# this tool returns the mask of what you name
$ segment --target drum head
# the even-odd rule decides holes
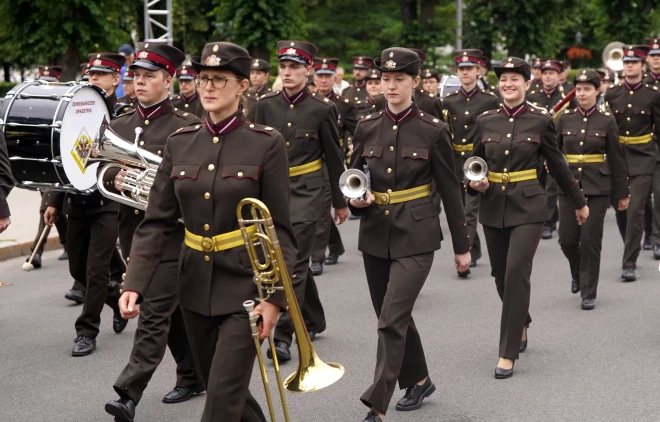
[[[97,172],[99,163],[85,167],[90,156],[92,142],[98,135],[103,119],[110,120],[110,114],[106,98],[99,92],[98,88],[90,86],[83,86],[72,97],[62,119],[60,142],[63,168],[71,184],[78,190],[86,190],[94,188],[97,183]]]

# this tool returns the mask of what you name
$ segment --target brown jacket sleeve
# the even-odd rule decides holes
[[[339,138],[337,120],[338,120],[337,109],[333,103],[327,110],[321,126],[321,130],[320,139],[322,143],[331,186],[333,206],[335,208],[343,208],[347,207],[344,197],[339,188],[338,182],[340,177],[344,170],[343,158],[339,146]]]
[[[433,177],[437,188],[440,194],[445,210],[447,222],[451,233],[453,248],[455,254],[462,254],[470,251],[470,245],[463,203],[463,193],[461,184],[455,174],[454,152],[451,146],[451,136],[449,128],[446,124],[442,124],[435,139],[432,153]]]
[[[355,134],[353,138],[353,152],[351,156],[350,168],[355,169],[362,171],[364,170],[363,168],[365,161],[363,156],[363,150],[364,146],[361,137],[360,125],[358,124],[356,128]],[[351,205],[349,200],[347,203],[351,213],[356,216],[362,216],[366,214],[369,207],[363,208],[357,208]]]
[[[558,184],[571,200],[576,209],[580,209],[587,205],[586,200],[580,189],[579,185],[568,166],[562,153],[558,148],[557,139],[557,132],[551,118],[547,120],[546,126],[542,133],[540,151],[546,162],[550,173],[556,180]]]
[[[615,119],[611,118],[609,126],[607,130],[606,146],[607,152],[607,158],[613,183],[611,196],[615,199],[622,199],[629,196],[628,171],[623,149],[619,141],[618,128]]]
[[[5,218],[11,215],[7,200],[8,197],[15,184],[13,179],[4,133],[0,130],[0,218]]]
[[[52,207],[54,207],[58,209],[62,209],[65,197],[65,192],[58,191],[54,191],[50,191],[45,194],[48,195],[47,206]]]

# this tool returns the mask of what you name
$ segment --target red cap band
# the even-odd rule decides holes
[[[298,49],[294,47],[289,47],[287,48],[283,48],[279,50],[278,54],[279,56],[286,55],[297,55],[303,57],[308,63],[312,63],[312,58],[309,54],[302,50]]]
[[[323,70],[327,69],[328,70],[335,71],[337,67],[334,64],[330,63],[318,63],[314,64],[314,70]]]
[[[95,66],[111,68],[118,72],[122,69],[115,63],[111,61],[102,59],[101,58],[97,58],[91,61],[90,60],[88,67],[90,68]]]
[[[455,60],[456,64],[467,63],[481,64],[483,63],[479,58],[471,56],[459,56],[461,57],[456,57]]]
[[[140,51],[136,56],[138,60],[147,60],[162,65],[167,72],[172,76],[176,73],[176,66],[172,63],[161,56],[155,53],[147,51]]]

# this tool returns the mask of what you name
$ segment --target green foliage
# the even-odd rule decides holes
[[[208,16],[208,11],[213,10],[213,0],[173,0],[173,28],[174,44],[183,51],[192,56],[201,54],[202,49],[206,43],[210,42],[214,31],[214,27]]]
[[[17,85],[17,83],[13,82],[7,82],[1,81],[0,84],[0,98],[4,98],[8,91],[12,89],[13,87]]]

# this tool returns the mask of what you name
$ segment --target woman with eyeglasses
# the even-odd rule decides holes
[[[206,45],[201,56],[192,58],[192,66],[198,73],[198,91],[206,114],[204,123],[182,129],[168,138],[163,159],[149,196],[149,204],[144,220],[135,233],[124,291],[120,300],[121,314],[130,319],[138,315],[137,305],[153,283],[159,282],[154,276],[154,268],[161,258],[167,240],[172,234],[181,216],[185,225],[185,239],[179,261],[178,287],[180,304],[196,364],[207,390],[202,422],[247,420],[266,421],[264,414],[248,388],[256,353],[247,314],[242,302],[256,298],[259,293],[253,281],[253,271],[237,222],[236,207],[243,198],[250,197],[261,200],[270,209],[285,260],[290,268],[295,261],[295,244],[289,209],[289,171],[284,139],[280,133],[269,127],[247,122],[238,104],[249,85],[251,58],[246,50],[232,43],[217,42]],[[260,339],[266,338],[274,326],[280,311],[287,307],[284,293],[278,291],[254,309],[262,318]]]

